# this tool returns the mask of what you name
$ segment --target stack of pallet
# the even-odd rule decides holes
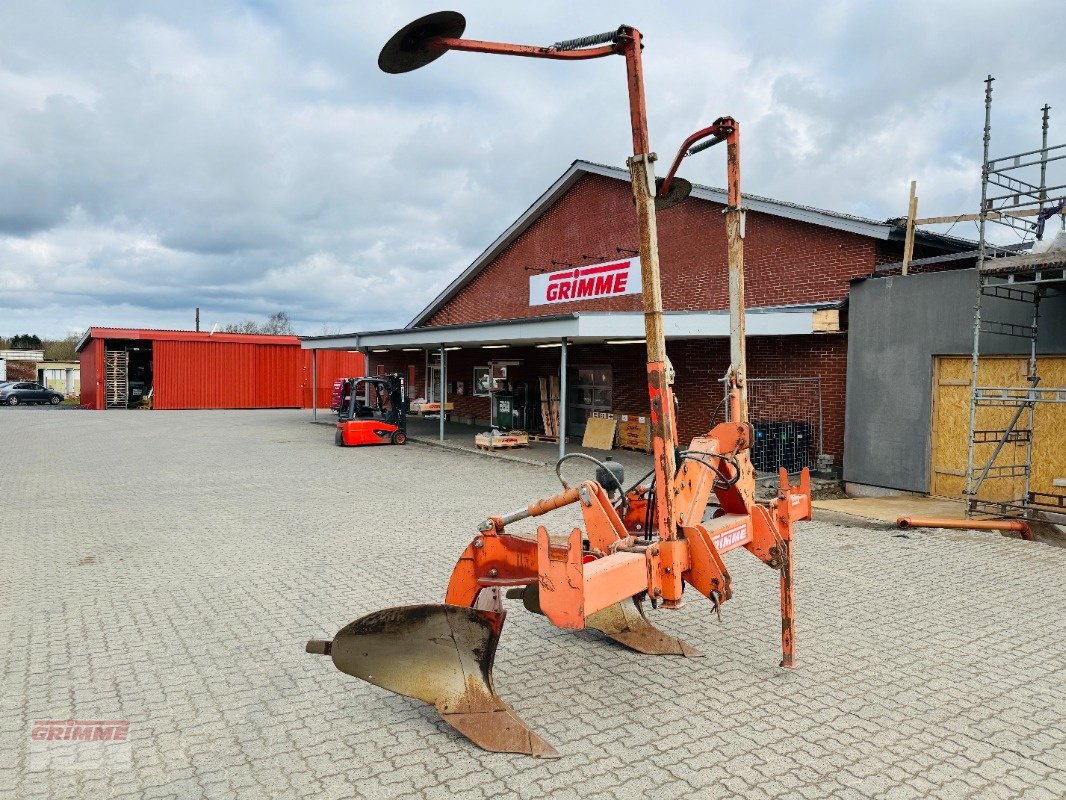
[[[105,403],[107,407],[126,407],[128,402],[128,353],[123,351],[108,351],[105,356]]]
[[[560,428],[559,422],[560,404],[560,385],[558,376],[540,377],[540,399],[542,422],[544,429],[544,436],[539,438],[558,439]]]

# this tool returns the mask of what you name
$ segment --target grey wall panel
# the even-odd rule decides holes
[[[933,356],[938,355],[969,355],[972,348],[972,322],[976,288],[976,271],[971,269],[918,275],[875,278],[852,283],[849,306],[847,393],[845,424],[844,476],[847,481],[925,493],[929,487],[929,473]],[[1041,306],[1039,349],[1041,353],[1066,353],[1066,296],[1059,294],[1045,298]],[[1026,324],[1031,318],[1031,305],[986,297],[982,306],[984,318]],[[1028,353],[1028,339],[987,334],[982,341],[981,354]]]

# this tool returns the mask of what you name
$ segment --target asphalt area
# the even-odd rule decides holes
[[[453,732],[431,708],[341,674],[328,659],[303,652],[308,638],[329,638],[347,622],[385,606],[441,601],[451,569],[481,519],[558,491],[553,469],[413,442],[401,447],[337,448],[329,427],[310,424],[308,412],[82,412],[54,420],[42,413],[0,408],[0,431],[8,459],[0,473],[0,590],[0,796],[19,798],[438,798],[989,797],[1063,798],[1066,794],[1066,549],[985,532],[928,530],[899,531],[848,522],[845,516],[798,525],[795,541],[798,669],[780,670],[777,574],[741,550],[726,555],[735,590],[719,621],[709,603],[696,596],[681,611],[652,613],[653,622],[703,652],[702,659],[640,656],[592,632],[564,632],[517,606],[510,610],[496,657],[495,687],[528,723],[563,754],[557,761],[486,753]],[[560,511],[544,520],[553,533],[568,533],[574,517]],[[63,737],[88,727],[102,733],[94,740]]]

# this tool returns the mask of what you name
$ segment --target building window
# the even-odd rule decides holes
[[[568,430],[583,434],[588,418],[600,414],[612,413],[612,371],[611,366],[575,367],[570,374],[570,384],[568,388]]]
[[[473,368],[473,392],[474,396],[490,396],[491,392],[492,384],[491,368],[487,366]]]

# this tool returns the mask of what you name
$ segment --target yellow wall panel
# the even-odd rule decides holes
[[[971,360],[969,356],[943,356],[937,358],[934,373],[930,493],[941,496],[961,497],[964,491],[969,423]],[[1066,478],[1066,405],[1041,404],[1036,407],[1033,431],[1032,476],[1030,487],[1031,491],[1056,493],[1052,486],[1053,478]],[[1028,357],[1007,356],[1003,357],[982,357],[978,374],[978,385],[1026,388]],[[988,478],[977,495],[983,499],[1020,499],[1024,491],[1024,480],[1019,478]],[[1038,372],[1041,376],[1040,388],[1066,387],[1066,356],[1047,356],[1038,359]],[[1016,409],[1011,407],[983,407],[977,409],[976,430],[1000,430],[1005,429]],[[1023,464],[1025,460],[1025,443],[1007,443],[997,458],[995,465]],[[975,464],[984,466],[996,448],[993,442],[975,445]],[[1018,428],[1028,428],[1028,412],[1024,410]]]

